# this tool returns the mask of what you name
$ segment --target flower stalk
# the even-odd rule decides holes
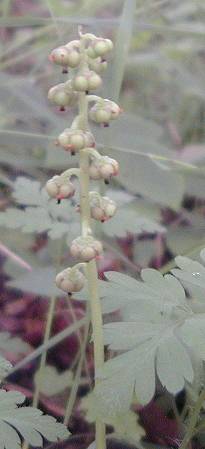
[[[102,86],[102,80],[99,74],[104,71],[107,65],[105,57],[113,49],[113,44],[109,39],[99,38],[90,33],[83,34],[81,27],[79,33],[79,40],[75,40],[52,51],[49,60],[63,67],[63,73],[68,73],[68,68],[75,69],[73,76],[68,81],[50,89],[49,94],[49,99],[63,110],[68,106],[78,105],[78,114],[69,128],[64,130],[58,137],[57,144],[72,155],[79,153],[79,169],[69,169],[46,183],[47,191],[51,198],[56,198],[58,203],[62,200],[67,200],[76,193],[70,180],[71,176],[75,176],[79,179],[80,195],[80,204],[81,236],[77,237],[70,245],[70,251],[73,257],[78,259],[79,263],[62,271],[56,278],[56,285],[70,295],[82,289],[86,280],[88,285],[89,299],[88,307],[90,312],[93,335],[94,355],[95,385],[101,381],[97,379],[97,373],[104,363],[103,325],[101,306],[98,287],[98,274],[96,258],[102,251],[102,244],[93,237],[92,220],[98,220],[103,222],[114,215],[116,208],[115,203],[107,197],[102,197],[96,192],[90,192],[90,180],[101,180],[108,184],[112,177],[118,174],[119,167],[117,161],[106,156],[102,156],[95,148],[95,140],[89,127],[89,119],[100,125],[107,127],[111,121],[117,118],[122,110],[113,101],[88,93]],[[67,424],[72,411],[81,373],[86,345],[86,338],[85,338],[78,367],[77,378],[66,412],[65,420]],[[105,424],[98,418],[96,424],[96,449],[106,449]],[[90,102],[94,104],[90,108]]]

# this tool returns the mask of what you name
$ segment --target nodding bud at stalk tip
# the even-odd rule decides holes
[[[56,284],[58,288],[59,288],[70,295],[74,292],[78,292],[79,291],[84,287],[85,283],[85,278],[83,274],[77,268],[73,267],[74,268],[68,268],[57,274],[56,279]]]
[[[80,261],[84,262],[88,262],[93,259],[100,254],[101,254],[103,249],[100,241],[96,240],[91,236],[83,237],[81,236],[74,240],[71,245],[70,250],[72,256],[79,259]]]
[[[87,54],[89,57],[94,59],[100,56],[104,56],[111,51],[112,51],[113,47],[113,44],[111,40],[109,39],[107,39],[99,38],[96,37],[92,39],[91,40],[89,44],[88,43]]]
[[[101,195],[95,192],[91,192],[90,191],[89,196],[91,215],[92,218],[98,221],[104,222],[108,220],[113,217],[116,211],[117,207],[115,202],[109,198],[105,196],[99,196]]]
[[[67,106],[73,106],[77,104],[78,97],[76,92],[74,92],[66,86],[66,83],[61,83],[51,88],[48,93],[48,98],[52,103],[57,105],[62,109],[63,109]]]
[[[115,119],[119,116],[122,111],[122,109],[114,102],[106,99],[104,100],[100,99],[102,100],[97,101],[94,106],[90,109],[89,114],[89,118],[93,121],[99,124],[103,124],[104,126],[108,126],[110,121]]]
[[[106,181],[105,182],[109,183],[110,178],[113,176],[117,176],[119,172],[119,165],[117,161],[107,156],[103,156],[99,159],[92,160],[92,161],[89,167],[89,174],[91,179],[96,180],[103,179]]]
[[[52,51],[49,56],[49,60],[54,63],[61,66],[66,67],[76,68],[80,63],[81,57],[78,46],[73,44],[72,46],[72,42],[71,42],[63,46],[61,46],[53,50]],[[72,41],[75,42],[77,41]]]
[[[76,151],[80,151],[81,149],[95,146],[95,140],[93,134],[89,131],[83,131],[79,129],[73,129],[67,128],[59,135],[58,140],[58,144],[62,146],[65,150],[75,154]]]
[[[61,176],[56,175],[47,182],[45,187],[48,194],[51,198],[54,198],[58,200],[58,203],[60,203],[60,200],[67,198],[71,198],[75,193],[75,189],[73,184],[68,180],[61,178]]]

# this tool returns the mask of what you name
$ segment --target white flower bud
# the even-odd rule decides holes
[[[76,129],[71,129],[67,128],[60,134],[58,138],[58,142],[66,151],[70,151],[73,153],[87,147],[91,147],[95,146],[95,142],[94,137],[92,133],[88,131],[84,131]]]
[[[101,86],[102,82],[102,81],[99,75],[93,71],[91,71],[87,70],[83,72],[76,75],[72,82],[73,86],[73,87],[76,91],[80,91],[85,92],[90,90],[94,90]]]
[[[53,103],[61,107],[62,111],[66,106],[72,106],[76,104],[78,99],[77,94],[70,89],[66,88],[65,83],[61,83],[51,88],[48,93],[48,99]]]
[[[88,81],[88,90],[94,90],[100,87],[102,83],[102,80],[98,74],[93,71],[90,71]]]
[[[101,196],[96,192],[90,192],[89,195],[90,206],[91,212],[91,217],[99,221],[104,222],[113,217],[116,211],[116,203],[112,200],[109,198],[105,196]]]
[[[51,198],[55,198],[59,201],[63,199],[72,197],[75,193],[75,189],[73,184],[68,180],[66,180],[60,176],[56,175],[47,182],[45,187],[48,194]]]
[[[68,268],[57,274],[56,279],[56,283],[57,287],[66,292],[71,294],[73,292],[77,292],[81,290],[84,286],[85,282],[85,278],[83,274],[77,268],[73,267],[74,268]]]
[[[64,46],[60,46],[62,47],[58,47],[53,50],[52,51],[49,56],[49,60],[54,63],[63,66],[68,66],[68,51],[66,47]]]
[[[97,38],[93,38],[87,48],[87,53],[90,58],[96,58],[100,56],[104,56],[108,53],[113,49],[113,44],[111,40],[109,39]]]
[[[117,161],[107,156],[103,156],[99,159],[96,159],[92,161],[89,168],[89,172],[90,178],[94,180],[103,179],[105,180],[105,183],[109,183],[110,177],[118,175],[119,171],[119,165]]]
[[[89,114],[89,118],[95,122],[100,124],[104,124],[104,126],[108,126],[109,122],[114,119],[118,117],[122,110],[121,109],[117,104],[112,101],[105,99],[101,99],[97,102],[96,102],[94,106],[90,109]]]
[[[70,249],[70,251],[73,257],[77,257],[78,258],[82,261],[84,262],[88,262],[93,259],[101,253],[103,249],[102,246],[101,242],[100,242],[96,240],[91,236],[86,236],[88,237],[79,237],[72,242]]]
[[[79,65],[81,58],[81,56],[79,52],[79,45],[76,43],[79,41],[71,41],[71,42],[63,46],[57,48],[53,50],[49,56],[49,60],[54,63],[60,65],[64,67],[68,67],[75,68]]]

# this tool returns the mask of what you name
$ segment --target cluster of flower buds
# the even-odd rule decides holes
[[[80,45],[80,41],[78,40],[74,40],[63,46],[61,46],[55,49],[51,52],[49,56],[49,60],[54,63],[63,67],[63,73],[67,73],[67,69],[68,67],[75,68],[79,66],[81,58],[79,50]]]
[[[90,110],[89,113],[89,118],[93,121],[99,124],[103,124],[104,126],[108,126],[110,121],[116,119],[120,114],[122,110],[121,109],[116,103],[110,100],[106,99],[99,99],[95,104]]]
[[[69,180],[62,177],[58,175],[55,175],[54,177],[49,180],[46,184],[46,190],[48,194],[51,198],[56,198],[59,204],[62,199],[63,199],[72,197],[75,193],[75,189],[74,186]]]
[[[77,267],[71,267],[73,268],[68,268],[57,274],[56,279],[56,283],[57,287],[69,294],[71,295],[73,292],[77,292],[81,290],[84,287],[85,283],[85,277]]]
[[[103,157],[93,159],[90,164],[89,169],[89,174],[91,179],[96,180],[103,179],[105,182],[105,184],[109,184],[109,182],[112,176],[117,176],[119,172],[119,165],[117,161],[107,156],[101,156]]]
[[[72,81],[72,85],[75,91],[84,92],[88,93],[90,90],[94,90],[100,87],[102,83],[102,79],[101,78],[98,74],[93,71],[87,69],[82,72],[76,74]]]
[[[90,207],[91,215],[92,218],[103,223],[113,217],[116,211],[117,207],[116,208],[116,203],[108,197],[106,196],[102,196],[98,193],[94,191],[93,193],[92,190],[89,194]]]
[[[93,36],[88,45],[87,52],[87,54],[89,57],[94,59],[98,57],[105,57],[109,52],[113,50],[113,44],[111,40],[109,39],[99,38],[93,35]]]
[[[74,240],[73,241],[70,248],[71,255],[76,258],[83,262],[88,262],[93,259],[97,256],[101,254],[103,250],[102,245],[100,241],[96,240],[91,236],[84,237],[80,236]]]
[[[99,99],[91,109],[90,108],[89,114],[89,118],[93,121],[99,124],[103,124],[104,126],[108,126],[110,121],[115,119],[119,116],[122,111],[120,107],[114,102],[110,100],[106,99]]]
[[[77,102],[78,98],[78,96],[76,92],[71,89],[70,85],[67,84],[69,83],[61,83],[51,88],[48,93],[48,98],[52,103],[57,105],[59,106],[61,111],[64,111],[66,106],[75,106]]]
[[[95,140],[93,134],[89,131],[83,131],[79,129],[73,129],[67,128],[58,136],[57,143],[57,144],[61,145],[66,151],[70,151],[72,155],[73,155],[84,148],[90,147],[94,147],[95,145]]]

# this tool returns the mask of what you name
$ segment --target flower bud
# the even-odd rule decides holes
[[[59,201],[63,199],[72,197],[74,195],[75,191],[74,185],[68,180],[66,180],[60,176],[58,175],[57,175],[52,178],[46,183],[46,190],[48,194],[51,198],[55,198]]]
[[[64,66],[68,66],[68,51],[66,47],[65,46],[61,46],[59,47],[58,47],[53,50],[52,51],[49,56],[49,60],[54,63],[58,65]]]
[[[57,287],[66,292],[71,294],[73,292],[77,292],[81,290],[84,286],[85,282],[85,278],[83,274],[77,268],[73,267],[74,268],[68,268],[57,274],[56,279],[56,283]]]
[[[99,159],[96,159],[91,162],[89,169],[89,174],[91,179],[95,180],[104,179],[105,183],[109,183],[110,177],[118,175],[119,171],[119,165],[117,161],[107,156],[103,156]]]
[[[58,142],[66,151],[70,151],[73,153],[80,150],[84,148],[95,146],[95,142],[94,137],[92,133],[88,131],[84,131],[76,129],[71,129],[67,128],[60,134],[58,138]]]
[[[61,111],[62,109],[63,111],[66,106],[72,106],[76,104],[77,102],[78,97],[76,93],[66,87],[65,83],[61,83],[51,88],[48,93],[48,99],[53,103],[61,107]]]
[[[96,58],[100,56],[104,56],[108,53],[113,49],[113,44],[111,40],[109,39],[98,38],[94,38],[90,43],[87,49],[87,55],[91,58]]]
[[[105,196],[104,197],[100,196],[97,192],[90,192],[89,194],[91,217],[99,221],[104,222],[113,217],[116,211],[116,203],[112,200],[109,198]]]
[[[106,99],[104,100],[100,99],[90,110],[89,113],[89,118],[95,122],[99,124],[104,124],[104,126],[108,126],[109,122],[112,120],[117,118],[121,112],[121,108],[114,102]]]
[[[101,242],[100,242],[96,240],[91,236],[83,237],[81,236],[74,240],[71,245],[70,250],[71,253],[73,257],[79,258],[80,260],[84,262],[88,262],[93,259],[101,253],[103,249],[102,246]]]
[[[78,40],[73,40],[66,44],[65,47],[67,48],[69,57],[69,67],[74,68],[75,68],[79,65],[81,58],[80,51],[79,53],[80,41]]]
[[[54,63],[60,65],[64,67],[68,67],[75,68],[79,65],[81,57],[79,51],[79,45],[76,43],[80,41],[71,41],[71,42],[63,46],[57,48],[53,50],[49,56],[49,60]]]
[[[91,71],[87,70],[83,72],[76,75],[76,76],[73,80],[72,85],[73,83],[73,87],[76,91],[80,91],[85,92],[90,90],[94,90],[101,86],[102,82],[102,81],[99,75],[93,71]]]

